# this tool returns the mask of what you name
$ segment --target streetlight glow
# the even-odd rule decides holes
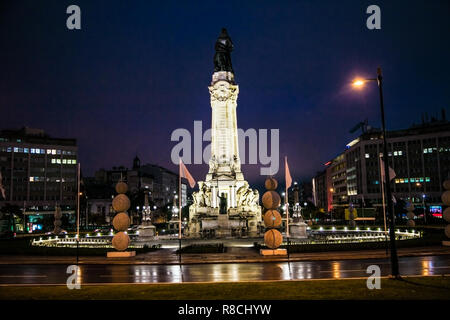
[[[353,85],[356,87],[360,87],[364,85],[365,81],[364,81],[360,79],[357,79],[353,81]]]

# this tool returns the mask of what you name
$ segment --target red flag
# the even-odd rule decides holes
[[[285,158],[285,173],[286,189],[288,189],[292,184],[292,177],[291,177],[289,169],[287,159],[287,155]]]
[[[194,187],[196,183],[184,164],[180,158],[179,170],[179,174],[181,178],[186,178],[188,181],[191,188],[193,188]]]

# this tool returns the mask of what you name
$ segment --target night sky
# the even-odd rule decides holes
[[[389,129],[401,129],[420,122],[422,111],[436,117],[442,108],[450,107],[450,1],[445,1],[218,1],[22,1],[1,1],[0,8],[0,129],[19,128],[23,126],[42,128],[52,136],[78,139],[79,157],[84,175],[92,175],[96,169],[120,165],[129,166],[137,153],[143,163],[154,163],[177,170],[170,160],[170,152],[175,143],[170,141],[170,134],[177,128],[185,128],[193,132],[193,120],[202,120],[205,128],[210,126],[211,116],[208,88],[213,70],[214,43],[222,27],[226,27],[235,45],[232,57],[236,80],[240,87],[237,112],[238,126],[244,128],[280,128],[280,157],[288,156],[294,180],[309,179],[329,160],[339,153],[358,133],[350,134],[349,130],[357,123],[367,118],[372,126],[380,126],[378,93],[375,82],[356,92],[349,84],[355,76],[375,78],[378,65],[383,68],[387,125]],[[79,5],[82,13],[81,30],[70,31],[66,27],[66,7],[72,4]],[[371,3],[381,6],[381,30],[366,29],[366,9]],[[260,183],[259,165],[243,166],[245,177],[252,183]],[[187,165],[197,180],[204,179],[208,165]],[[277,177],[283,177],[281,167]]]

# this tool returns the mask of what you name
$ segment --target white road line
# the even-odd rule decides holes
[[[319,281],[323,280],[327,281],[340,280],[366,280],[368,277],[352,277],[350,278],[341,278],[305,279],[279,280],[261,280],[233,281],[213,281],[191,282],[162,282],[140,283],[131,282],[111,283],[82,283],[81,286],[101,286],[124,285],[171,285],[178,284],[182,285],[191,284],[213,284],[240,283],[265,282],[286,282],[293,281],[297,282],[308,281]],[[54,284],[0,284],[0,287],[13,286],[66,286],[66,284],[58,284],[52,283]],[[450,274],[445,274],[441,275],[402,275],[402,278],[432,277],[449,277]],[[379,278],[385,279],[390,278],[390,276],[382,276]]]
[[[0,275],[0,278],[44,278],[49,277],[46,275]]]

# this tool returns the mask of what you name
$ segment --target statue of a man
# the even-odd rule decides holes
[[[219,207],[219,214],[226,214],[227,212],[227,200],[225,194],[222,193],[221,195],[218,195],[219,200],[220,198]]]
[[[219,36],[216,42],[215,46],[214,65],[215,67],[214,72],[222,71],[226,71],[233,72],[231,60],[231,52],[233,49],[233,44],[225,28],[222,28],[221,34]]]

